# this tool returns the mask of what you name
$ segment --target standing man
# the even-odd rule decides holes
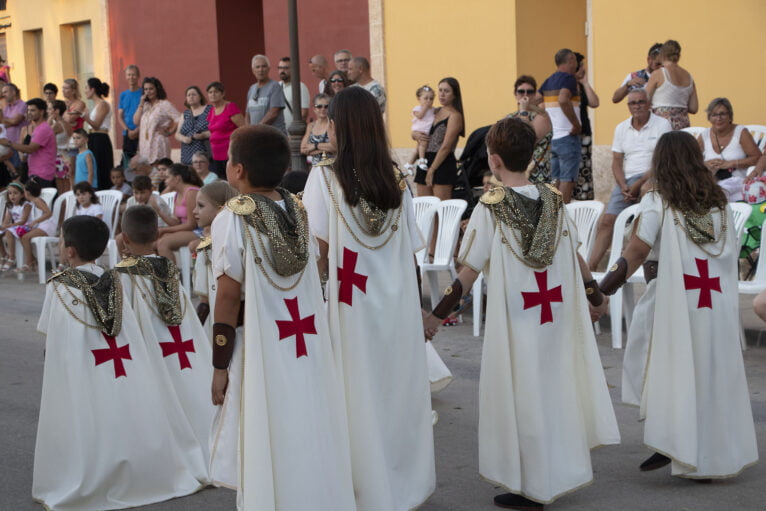
[[[579,90],[575,74],[577,67],[576,57],[573,51],[569,49],[560,49],[555,56],[555,61],[557,69],[542,85],[539,91],[543,97],[546,111],[551,119],[553,134],[551,145],[551,176],[557,188],[561,191],[564,203],[569,203],[578,175],[581,156],[581,144],[579,135],[581,131]]]
[[[21,128],[27,125],[27,104],[21,100],[18,87],[12,83],[7,83],[2,86],[2,95],[5,100],[5,105],[0,116],[0,121],[5,126],[7,139],[13,143],[19,143]],[[21,161],[17,151],[14,151],[9,162],[17,169],[20,167]]]
[[[283,111],[285,125],[288,129],[293,120],[292,90],[291,77],[291,61],[290,57],[283,57],[278,64],[278,72],[280,80],[279,84],[282,88],[284,101],[286,107]],[[305,121],[308,113],[309,93],[307,86],[302,82],[300,83],[301,95],[301,102],[300,106],[302,119]]]
[[[284,96],[280,84],[269,78],[270,63],[266,55],[256,55],[252,58],[251,65],[252,71],[257,81],[248,90],[246,101],[245,123],[250,125],[259,124],[266,124],[271,125],[286,134],[287,133],[283,111],[285,107]]]
[[[34,177],[41,187],[55,187],[56,153],[56,143],[55,134],[50,124],[46,122],[47,116],[47,104],[40,98],[34,98],[26,102],[27,114],[32,131],[31,139],[29,144],[22,144],[5,139],[0,139],[0,144],[10,148],[17,152],[28,153],[28,174],[30,178]]]
[[[379,82],[371,77],[369,61],[363,57],[354,57],[351,61],[347,75],[352,82],[356,82],[353,86],[360,86],[372,94],[377,101],[381,109],[381,113],[385,113],[386,101],[386,95],[385,90]]]
[[[353,58],[351,51],[346,49],[342,49],[335,52],[334,57],[334,61],[337,69],[346,73],[349,71],[350,63]]]
[[[641,186],[648,180],[655,146],[662,134],[672,130],[668,120],[651,113],[650,106],[645,89],[637,88],[628,93],[628,105],[631,117],[619,124],[615,129],[612,148],[613,154],[612,170],[616,183],[605,212],[602,216],[588,263],[590,270],[594,272],[611,242],[615,219],[619,213],[639,200]]]
[[[143,91],[139,84],[140,72],[138,66],[130,64],[125,70],[125,77],[128,84],[128,89],[121,92],[119,97],[117,121],[122,128],[123,140],[123,149],[122,166],[127,167],[131,159],[136,153],[138,149],[139,137],[138,139],[139,131],[133,120],[134,114],[140,103]]]
[[[327,85],[327,61],[325,57],[321,55],[314,55],[309,61],[311,73],[320,80],[318,88],[319,93],[325,93],[325,88]]]
[[[614,93],[612,99],[613,103],[619,103],[629,92],[638,88],[643,89],[648,81],[651,73],[661,67],[661,62],[659,55],[662,43],[655,43],[649,50],[647,57],[647,64],[646,68],[628,74],[618,89]]]

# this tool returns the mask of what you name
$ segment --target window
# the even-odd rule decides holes
[[[43,59],[43,34],[42,29],[23,31],[23,39],[24,53],[27,87],[27,97],[37,97],[41,94],[43,85],[45,81]]]
[[[60,30],[61,34],[61,38],[63,73],[65,78],[74,77],[82,86],[88,78],[94,77],[93,54],[91,27],[90,21],[80,23],[61,25]]]

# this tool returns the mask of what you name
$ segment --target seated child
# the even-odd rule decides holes
[[[94,217],[76,216],[64,221],[62,255],[72,267],[55,275],[47,283],[45,299],[37,329],[47,336],[42,391],[35,452],[32,488],[33,498],[50,509],[104,510],[140,506],[194,493],[205,481],[205,473],[195,473],[187,460],[193,455],[201,458],[201,452],[188,452],[194,435],[170,422],[166,410],[172,405],[163,391],[169,384],[155,372],[132,307],[123,301],[120,281],[93,263],[105,250],[109,235],[107,225]]]
[[[122,201],[125,202],[132,194],[132,189],[130,184],[126,182],[124,172],[122,168],[117,167],[110,170],[110,179],[113,185],[110,189],[121,191],[123,195]]]
[[[297,198],[278,186],[291,159],[286,136],[271,126],[257,125],[238,128],[231,136],[226,177],[243,195],[230,200],[212,223],[213,272],[217,279],[213,352],[213,403],[221,406],[214,428],[211,475],[215,483],[237,488],[241,509],[310,509],[340,511],[356,509],[351,476],[349,441],[341,386],[336,369],[317,267],[315,248],[310,242],[305,209]],[[250,447],[237,453],[239,442]]]
[[[167,377],[171,384],[170,390],[181,404],[173,414],[168,413],[173,424],[191,427],[197,440],[197,446],[203,454],[204,463],[196,467],[195,473],[207,473],[209,454],[208,444],[215,410],[207,395],[212,374],[210,363],[212,355],[209,338],[196,316],[192,303],[184,288],[180,284],[180,274],[176,265],[166,258],[154,255],[154,244],[158,236],[157,216],[154,210],[145,204],[127,208],[122,219],[122,236],[126,251],[130,256],[118,263],[115,270],[122,282],[123,296],[133,309],[143,334],[143,339],[156,370]]]
[[[0,271],[7,271],[11,269],[16,265],[15,252],[16,245],[15,240],[21,237],[29,231],[27,224],[33,206],[26,199],[23,185],[16,182],[12,182],[8,185],[7,194],[7,200],[0,224]],[[4,245],[7,243],[7,251]]]
[[[75,210],[75,216],[81,215],[92,216],[103,220],[103,213],[104,211],[94,188],[91,184],[86,181],[80,181],[74,185],[73,190],[78,204]]]
[[[134,178],[132,189],[133,195],[128,199],[124,205],[125,209],[137,205],[149,205],[157,214],[158,227],[165,227],[170,222],[178,223],[178,219],[172,215],[169,205],[163,200],[157,194],[153,193],[153,186],[150,176],[139,175]],[[121,255],[125,255],[122,233],[115,236],[115,241],[117,245],[118,251]]]

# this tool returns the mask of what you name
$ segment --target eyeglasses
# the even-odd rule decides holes
[[[314,108],[319,109],[326,109],[330,106],[327,104],[316,104],[315,106],[314,104]]]
[[[726,112],[719,112],[717,113],[711,113],[710,116],[711,118],[716,117],[728,117],[730,113]]]
[[[348,62],[352,59],[348,58],[344,58],[346,59],[336,59],[335,61],[336,63],[341,62]]]
[[[523,95],[531,95],[535,94],[536,90],[534,89],[517,89],[516,92],[516,94]]]
[[[343,83],[344,80],[340,78],[335,78],[337,79],[332,79],[328,81],[331,83]]]
[[[192,161],[193,166],[194,165],[197,165],[206,163],[206,161]]]
[[[635,106],[642,106],[647,104],[649,102],[646,100],[639,100],[637,101],[630,101],[626,104],[630,107]]]

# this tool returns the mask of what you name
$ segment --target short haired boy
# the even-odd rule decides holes
[[[535,144],[534,130],[518,119],[504,119],[493,126],[487,136],[489,166],[502,185],[485,193],[473,213],[465,233],[459,260],[464,267],[439,304],[424,321],[427,337],[431,338],[442,321],[482,271],[487,283],[487,309],[479,394],[479,471],[485,479],[498,483],[512,492],[494,497],[498,506],[513,509],[543,509],[543,505],[592,481],[590,450],[599,445],[619,443],[620,437],[593,332],[587,300],[591,302],[591,314],[597,316],[606,310],[606,304],[579,253],[576,226],[566,213],[560,193],[550,185],[529,184],[525,172]]]
[[[132,189],[130,184],[126,182],[124,171],[122,168],[117,167],[110,170],[110,180],[112,184],[111,189],[121,191],[123,195],[123,201],[127,201],[127,200],[132,194]]]
[[[128,256],[118,263],[114,271],[122,283],[123,297],[132,306],[141,329],[146,348],[158,372],[169,381],[170,385],[156,391],[169,393],[172,401],[177,401],[181,406],[169,408],[167,414],[174,425],[180,428],[191,428],[197,441],[187,446],[189,457],[195,461],[194,470],[203,480],[208,481],[209,443],[212,421],[216,411],[207,395],[213,372],[209,363],[212,353],[208,336],[200,323],[190,298],[180,283],[180,273],[174,262],[154,254],[154,246],[158,236],[157,215],[149,205],[137,205],[125,210],[122,220],[122,240]]]
[[[145,505],[196,492],[203,482],[186,461],[188,456],[182,447],[193,441],[192,435],[169,422],[166,412],[169,403],[158,389],[166,388],[165,380],[158,377],[147,352],[137,320],[129,304],[123,303],[120,282],[93,262],[104,252],[109,236],[107,225],[96,217],[74,216],[63,223],[63,256],[72,267],[56,274],[49,281],[37,330],[47,336],[43,382],[33,473],[33,497],[49,509],[113,509]]]
[[[212,223],[213,271],[218,283],[214,314],[213,341],[213,403],[221,406],[214,428],[211,475],[216,484],[238,488],[238,503],[245,509],[283,509],[355,510],[350,463],[349,444],[341,384],[337,377],[316,262],[315,248],[310,243],[305,209],[297,198],[278,186],[291,158],[286,137],[272,126],[256,125],[238,128],[231,136],[227,174],[228,181],[243,194],[230,200]],[[238,443],[245,447],[238,456]]]

